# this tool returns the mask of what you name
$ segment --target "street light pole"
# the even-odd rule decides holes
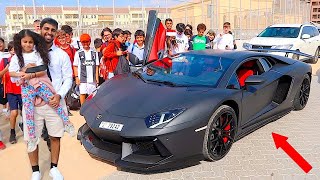
[[[80,0],[77,0],[78,8],[78,15],[79,13],[78,17],[79,15],[78,20],[79,18],[78,27],[79,25],[78,30],[78,36],[80,36],[80,30],[82,25],[81,22],[81,11],[80,4]]]
[[[204,11],[204,6],[203,2],[204,4],[203,0],[201,2],[202,11],[201,15],[202,13],[202,22],[204,22],[204,13],[203,15]]]
[[[144,5],[144,0],[142,0],[142,5],[141,9],[142,15],[142,29],[144,30],[145,25],[144,22],[145,24],[144,15],[144,9],[143,11]]]
[[[116,23],[115,18],[115,0],[113,0],[113,7],[112,5],[113,9],[113,26],[114,28]]]
[[[35,0],[32,0],[33,4],[33,17],[34,15],[33,20],[38,19],[36,17],[36,13]]]

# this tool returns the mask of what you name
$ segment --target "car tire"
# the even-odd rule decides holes
[[[237,117],[235,111],[231,107],[226,105],[222,105],[214,112],[209,121],[207,125],[203,143],[203,154],[205,159],[209,161],[216,161],[221,159],[228,153],[231,148],[235,138],[237,130]]]
[[[309,98],[310,88],[310,78],[308,74],[305,74],[303,78],[303,80],[300,86],[299,87],[298,91],[296,93],[293,104],[293,109],[297,111],[304,109],[307,103]]]
[[[297,60],[299,60],[300,59],[300,55],[294,54],[292,55],[292,59]],[[298,49],[295,51],[300,52],[300,50]]]
[[[318,61],[320,50],[319,46],[315,52],[314,59],[313,57],[310,61],[310,63],[315,64],[318,62]]]

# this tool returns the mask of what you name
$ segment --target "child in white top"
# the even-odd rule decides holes
[[[26,116],[26,125],[27,129],[25,129],[28,133],[30,139],[27,143],[27,152],[33,152],[36,148],[39,141],[39,137],[36,137],[35,132],[34,113],[34,109],[35,105],[44,105],[42,101],[46,104],[48,104],[49,100],[55,93],[50,80],[45,69],[50,62],[49,61],[48,50],[47,50],[44,38],[38,34],[29,30],[23,30],[14,36],[14,47],[16,54],[12,58],[9,67],[9,72],[11,77],[19,78],[18,82],[22,87],[22,93],[21,91],[23,105]],[[68,116],[61,106],[58,106],[55,110],[62,120],[65,126],[65,131],[69,133],[72,136],[74,136],[75,132],[73,124],[69,120]],[[38,70],[34,70],[34,72],[26,73],[28,68],[38,68]],[[17,79],[13,79],[12,78],[13,82],[17,82]]]

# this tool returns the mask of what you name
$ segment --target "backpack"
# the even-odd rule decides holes
[[[66,96],[66,102],[67,106],[71,109],[69,110],[79,110],[81,106],[80,101],[80,96],[78,92],[77,91],[77,86],[75,82],[74,81],[70,90],[69,90]]]
[[[120,55],[122,56],[119,56],[118,62],[116,67],[113,73],[115,74],[113,75],[117,75],[130,73],[130,69],[129,62],[124,55]],[[116,43],[115,46],[117,48]],[[115,50],[117,51],[117,49]]]
[[[119,59],[115,70],[114,71],[114,75],[125,74],[130,73],[130,68],[129,63],[125,56],[123,55],[118,57],[120,58]]]

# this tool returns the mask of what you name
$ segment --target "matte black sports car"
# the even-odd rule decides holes
[[[148,170],[166,168],[168,164],[195,156],[200,156],[210,161],[215,161],[224,157],[228,152],[235,141],[268,123],[277,119],[293,110],[301,110],[306,106],[310,92],[311,66],[305,63],[287,58],[265,53],[245,51],[227,51],[205,50],[183,53],[171,59],[164,59],[156,61],[145,66],[138,71],[129,74],[117,76],[106,82],[93,94],[89,98],[81,109],[81,114],[86,118],[86,123],[79,129],[78,138],[90,155],[112,162],[121,167],[133,169]]]

